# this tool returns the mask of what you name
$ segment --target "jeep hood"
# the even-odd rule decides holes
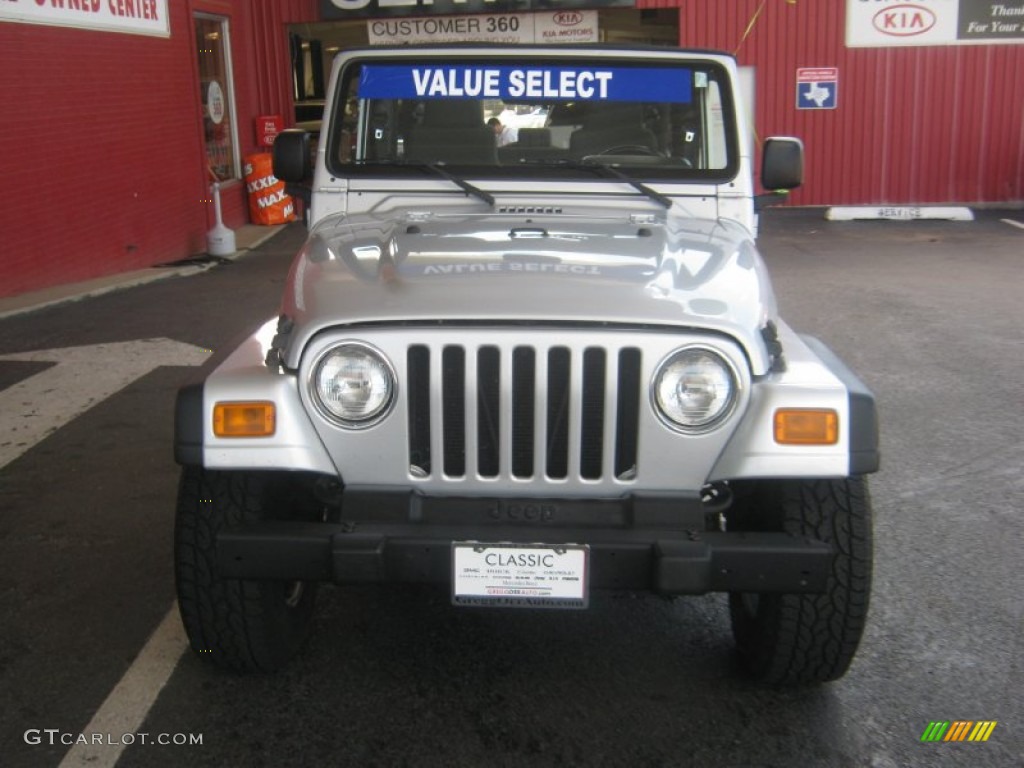
[[[367,324],[455,322],[638,325],[707,330],[733,336],[746,350],[755,376],[771,367],[759,330],[776,315],[775,301],[765,268],[748,233],[736,223],[686,218],[671,211],[639,215],[599,208],[509,214],[498,212],[479,213],[478,207],[461,212],[428,213],[420,211],[329,218],[316,227],[293,263],[281,311],[296,322],[285,351],[285,365],[296,369],[307,340],[323,329]]]

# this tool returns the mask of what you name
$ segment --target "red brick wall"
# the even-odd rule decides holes
[[[198,10],[230,17],[240,148],[244,154],[254,149],[253,117],[268,110],[290,112],[279,81],[287,82],[289,67],[284,22],[316,19],[316,0],[189,0],[169,0],[170,38],[4,22],[0,22],[0,125],[4,193],[0,205],[0,297],[180,259],[206,250],[206,233],[213,221],[203,157],[192,12]],[[248,221],[244,185],[237,182],[222,191],[225,222],[234,228]],[[267,65],[266,41],[277,41]],[[270,80],[275,99],[260,98],[267,89]]]

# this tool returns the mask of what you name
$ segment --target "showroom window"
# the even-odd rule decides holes
[[[241,178],[235,115],[233,83],[229,51],[228,21],[223,18],[196,14],[195,23],[203,128],[209,181],[223,181]]]

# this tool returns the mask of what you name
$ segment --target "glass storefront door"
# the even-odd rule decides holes
[[[203,129],[209,181],[224,181],[241,178],[233,84],[230,57],[230,44],[227,18],[195,14],[195,24]]]

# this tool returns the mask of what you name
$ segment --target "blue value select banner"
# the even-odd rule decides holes
[[[358,97],[378,99],[439,99],[490,98],[506,100],[531,100],[690,103],[692,99],[692,71],[683,68],[483,65],[383,65],[367,64],[361,68]]]

